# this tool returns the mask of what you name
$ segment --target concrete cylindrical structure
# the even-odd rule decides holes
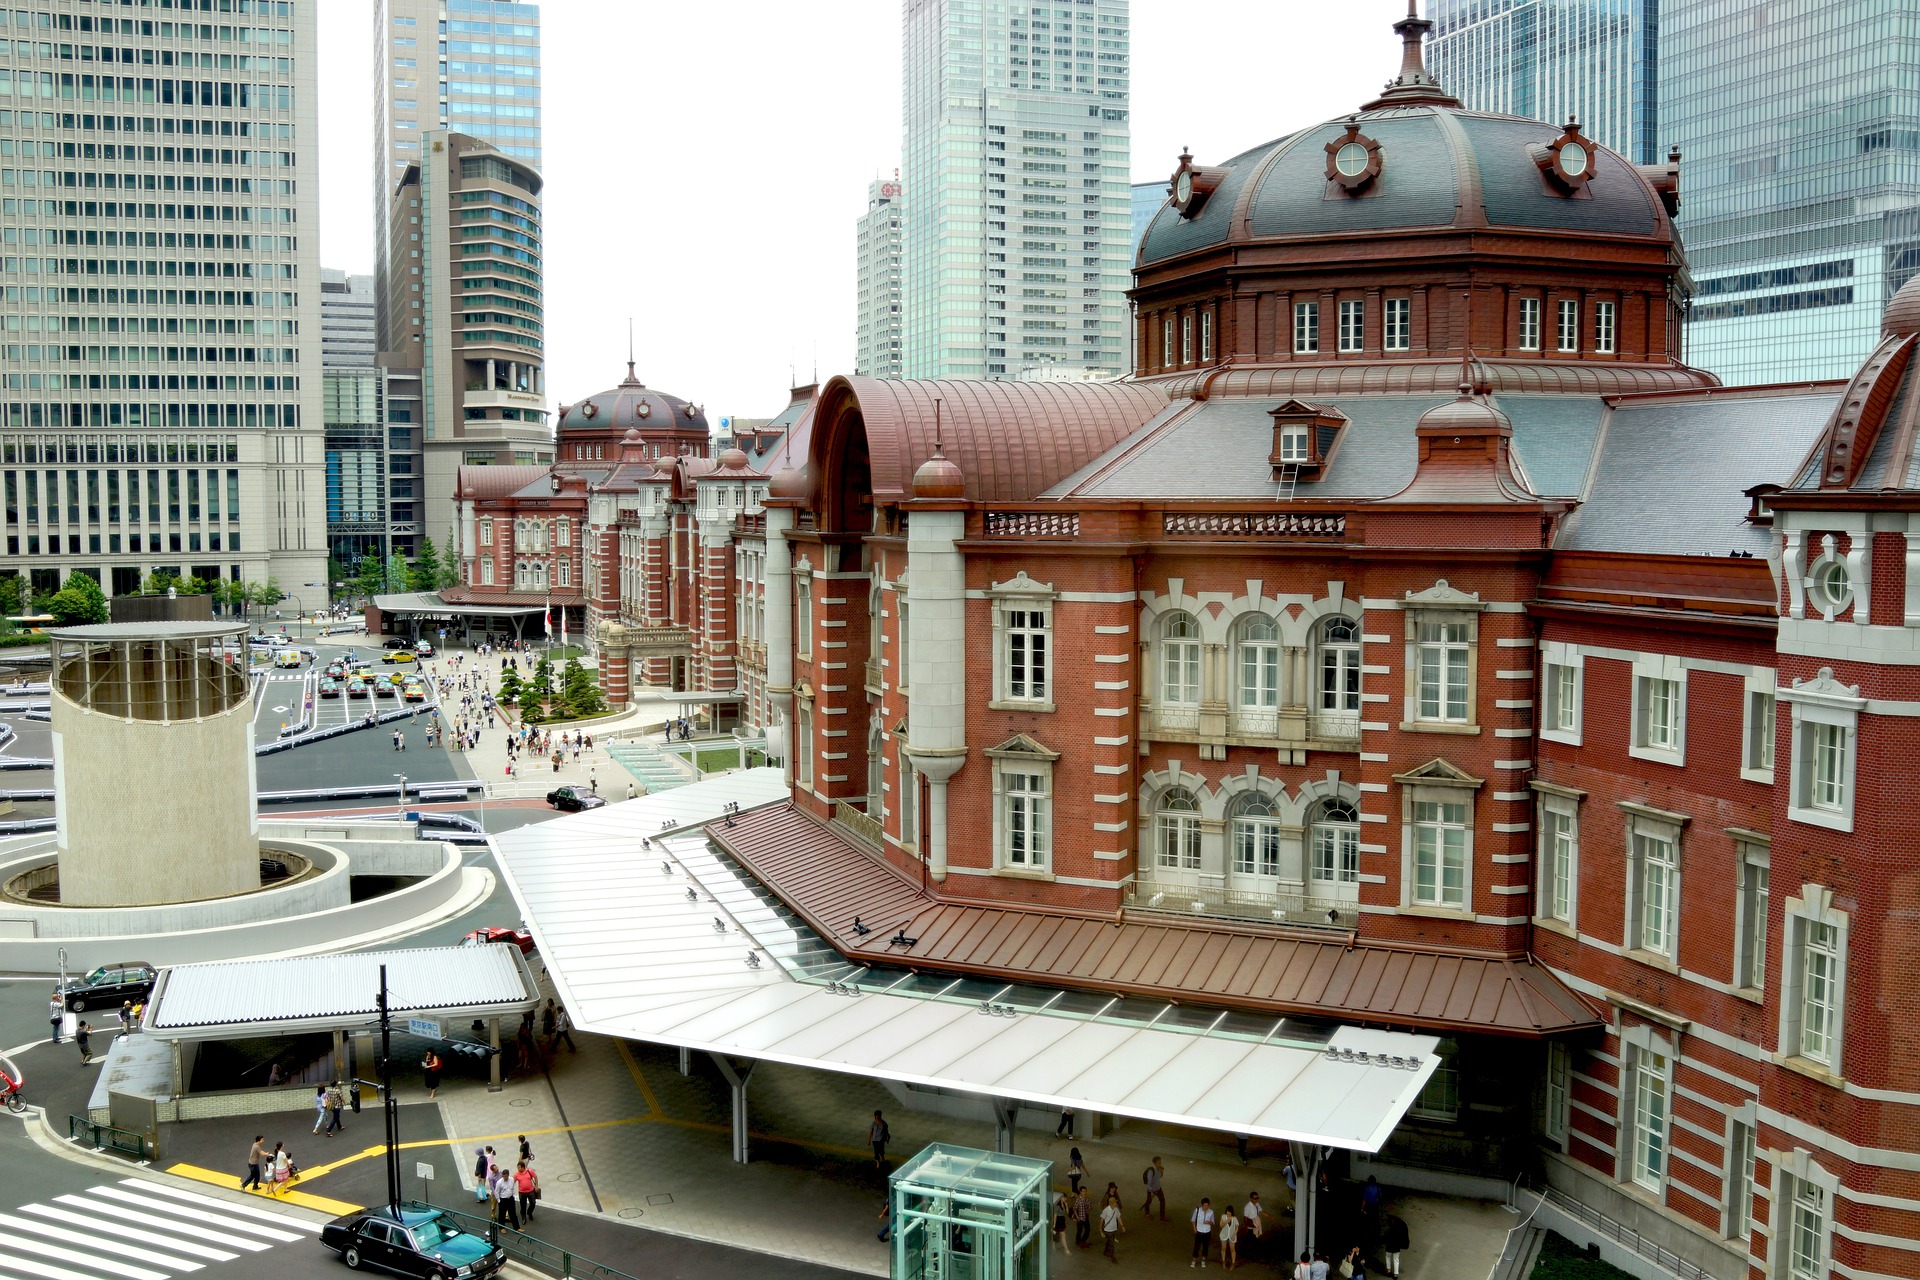
[[[139,622],[65,628],[52,632],[52,713],[60,898],[63,905],[126,906],[200,900],[256,890],[260,883],[255,770],[244,625],[238,622]]]

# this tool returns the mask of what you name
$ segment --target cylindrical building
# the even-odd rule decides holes
[[[52,632],[52,715],[60,900],[67,905],[122,906],[200,900],[259,888],[256,787],[244,623],[226,621],[125,623],[66,628]]]

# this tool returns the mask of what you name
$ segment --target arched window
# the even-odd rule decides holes
[[[529,583],[528,568],[526,562],[516,562],[514,568],[514,585],[516,589],[526,589]]]
[[[1192,793],[1182,786],[1168,789],[1160,798],[1156,820],[1157,849],[1156,864],[1160,869],[1175,871],[1197,871],[1201,864],[1201,842],[1197,802]]]
[[[1267,614],[1255,614],[1240,623],[1238,638],[1238,701],[1241,708],[1251,711],[1273,711],[1278,708],[1280,697],[1281,649],[1278,622]]]
[[[1325,619],[1319,629],[1319,683],[1316,705],[1323,734],[1332,731],[1341,736],[1357,736],[1357,719],[1361,705],[1361,659],[1359,623],[1342,615]]]
[[[1310,875],[1317,892],[1324,896],[1348,896],[1357,889],[1359,877],[1359,816],[1353,805],[1344,799],[1331,799],[1321,802],[1314,814],[1309,831]]]
[[[881,819],[882,799],[884,781],[883,742],[880,729],[876,726],[870,730],[867,747],[867,815],[877,822]]]
[[[1264,793],[1254,792],[1242,797],[1235,806],[1231,830],[1234,875],[1241,877],[1277,877],[1279,873],[1279,823],[1277,806]]]
[[[1196,708],[1200,700],[1200,630],[1196,619],[1190,613],[1177,612],[1164,619],[1161,628],[1161,679],[1160,700],[1163,704]]]

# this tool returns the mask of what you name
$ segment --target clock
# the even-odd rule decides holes
[[[1325,178],[1338,190],[1352,196],[1367,194],[1382,172],[1384,158],[1378,141],[1360,133],[1358,121],[1348,120],[1344,132],[1325,145]]]
[[[597,402],[590,401],[581,406],[581,413],[586,419],[591,419],[597,416],[598,410]]]
[[[1592,178],[1596,151],[1594,142],[1581,132],[1577,118],[1570,118],[1561,134],[1543,148],[1537,145],[1532,148],[1535,160],[1553,192],[1564,197],[1587,198],[1589,194],[1587,187]]]

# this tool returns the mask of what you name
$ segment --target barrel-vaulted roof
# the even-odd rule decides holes
[[[824,475],[824,458],[844,445],[857,420],[864,431],[871,468],[872,495],[877,502],[896,502],[911,498],[915,471],[935,453],[936,442],[966,478],[966,499],[983,502],[1030,500],[1131,434],[1168,407],[1166,394],[1155,386],[1118,382],[890,380],[837,376],[820,392],[810,444],[814,475]]]
[[[549,469],[545,466],[523,465],[467,465],[458,468],[455,497],[484,500],[506,498],[520,492],[530,484],[546,481]]]

